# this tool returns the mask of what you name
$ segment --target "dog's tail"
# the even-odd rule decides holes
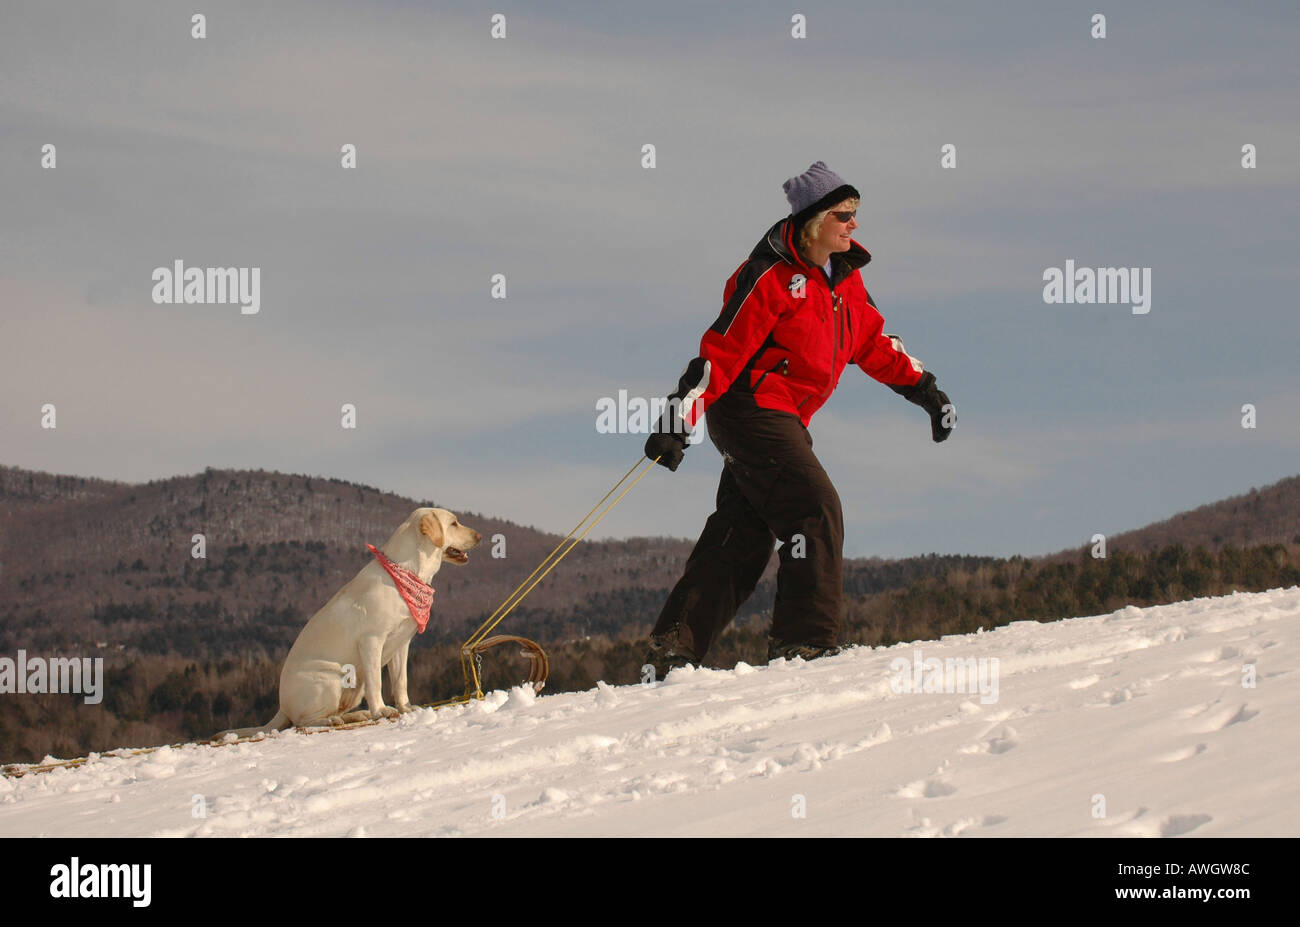
[[[290,720],[281,708],[270,722],[262,726],[227,730],[214,735],[210,738],[210,742],[220,742],[227,739],[232,735],[238,739],[255,736],[260,733],[267,733],[284,729],[292,725]]]

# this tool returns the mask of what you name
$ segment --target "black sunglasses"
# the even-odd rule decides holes
[[[856,216],[856,210],[852,211],[832,211],[827,214],[834,217],[841,223],[846,224]]]

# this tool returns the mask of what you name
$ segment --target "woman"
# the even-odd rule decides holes
[[[851,238],[860,193],[819,161],[783,185],[792,213],[772,226],[725,285],[723,311],[702,338],[699,355],[688,364],[662,420],[645,445],[646,456],[674,471],[682,460],[690,428],[706,410],[708,434],[725,459],[716,505],[653,629],[647,661],[659,679],[675,666],[699,663],[755,587],[777,539],[783,541],[767,659],[802,657],[810,659],[836,652],[842,609],[843,520],[839,496],[814,454],[807,424],[833,391],[849,361],[928,411],[936,443],[949,437],[955,418],[951,403],[919,361],[905,353],[901,339],[883,333],[883,322],[858,272],[872,257]]]

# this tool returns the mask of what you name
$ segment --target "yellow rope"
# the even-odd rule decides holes
[[[467,701],[472,698],[482,699],[481,681],[474,649],[509,613],[586,535],[658,462],[658,457],[651,461],[633,481],[574,539],[574,534],[591,516],[648,458],[641,457],[546,557],[542,562],[502,603],[484,623],[461,647],[462,669],[466,684],[465,694],[459,699],[449,701]],[[555,557],[556,553],[571,539],[572,543]]]
[[[497,609],[484,622],[471,636],[467,642],[466,647],[475,644],[490,632],[504,615],[500,613],[530,580],[547,564],[556,553],[591,516],[641,464],[643,458],[639,458],[637,462],[605,495],[556,546],[530,575],[516,587]]]

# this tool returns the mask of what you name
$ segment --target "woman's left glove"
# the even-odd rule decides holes
[[[933,441],[937,443],[943,441],[950,435],[955,424],[955,408],[945,393],[937,388],[936,379],[932,372],[926,371],[918,382],[911,386],[891,386],[891,388],[909,401],[920,406],[930,415]]]

